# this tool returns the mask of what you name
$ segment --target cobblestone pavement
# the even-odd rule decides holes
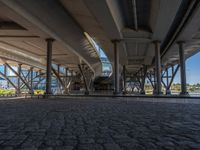
[[[196,104],[182,104],[158,103],[131,101],[126,102],[118,99],[104,100],[95,100],[91,98],[87,100],[75,99],[72,98],[68,99],[34,100],[0,100],[0,150],[10,150],[14,149],[33,150],[54,150],[72,150],[76,149],[81,150],[114,150],[157,149],[200,149],[200,105]]]

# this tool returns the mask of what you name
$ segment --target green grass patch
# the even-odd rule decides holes
[[[0,89],[0,95],[14,95],[15,94],[15,90],[4,89]]]

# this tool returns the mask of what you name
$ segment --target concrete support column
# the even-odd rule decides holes
[[[166,84],[169,85],[169,79],[168,68],[165,69],[166,73]]]
[[[20,85],[20,77],[19,78],[18,76],[17,83],[17,87],[18,91],[17,89],[17,93],[19,96],[21,92]],[[21,75],[21,68],[22,64],[18,64],[18,72],[19,76],[22,76]]]
[[[156,81],[155,79],[156,83],[155,81],[156,89],[155,94],[158,95],[162,94],[161,89],[161,68],[160,53],[160,42],[158,41],[154,41],[155,49],[155,75],[156,79],[155,77]]]
[[[46,39],[47,45],[47,56],[46,71],[46,94],[52,94],[51,87],[51,76],[52,68],[51,70],[52,66],[52,46],[54,39],[49,38],[51,39]]]
[[[179,49],[179,54],[180,68],[181,83],[181,93],[179,94],[184,95],[188,95],[186,83],[186,75],[185,60],[183,45],[185,43],[182,41],[179,42],[177,42]]]
[[[83,78],[84,83],[85,87],[85,95],[89,95],[89,90],[86,80],[86,78],[81,65],[79,64],[78,66]],[[73,76],[73,71],[72,74]]]
[[[119,82],[119,51],[117,47],[117,44],[121,41],[119,40],[114,40],[112,41],[114,45],[114,94],[117,95],[120,93]]]

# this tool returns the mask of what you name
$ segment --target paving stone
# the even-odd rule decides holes
[[[4,140],[0,140],[0,146],[3,142],[4,144]]]
[[[96,150],[115,150],[126,149],[128,150],[139,149],[200,149],[200,105],[196,104],[157,103],[145,102],[140,102],[131,100],[126,103],[121,98],[117,99],[99,100],[95,100],[91,98],[78,99],[66,98],[67,99],[31,100],[8,100],[0,101],[0,150],[7,149],[25,149],[29,150],[33,149],[44,150],[72,150],[76,149],[85,150],[89,149]]]
[[[27,135],[18,135],[16,136],[8,141],[7,141],[1,145],[8,146],[18,146],[23,143],[23,142],[27,137]]]
[[[90,138],[79,138],[80,143],[83,144],[90,144],[95,142],[94,139]]]
[[[108,144],[104,144],[105,149],[108,150],[121,150],[121,148],[119,147],[120,146],[114,143],[106,143]]]
[[[72,146],[58,146],[53,148],[56,150],[74,150],[74,147]]]
[[[16,133],[17,132],[9,132],[5,133],[0,136],[0,140],[8,140],[14,137]]]
[[[45,145],[52,146],[59,146],[63,144],[64,143],[60,140],[48,139],[50,140],[45,140],[44,144],[45,142]]]
[[[80,150],[103,150],[104,149],[102,145],[98,144],[80,144],[77,149]]]
[[[115,141],[122,143],[128,143],[132,141],[132,139],[126,135],[115,135],[112,137],[116,140]]]
[[[100,136],[102,137],[97,137],[96,139],[96,143],[102,144],[107,143],[112,143],[115,141],[109,136]]]
[[[23,142],[21,145],[22,149],[24,147],[29,147],[33,146],[34,147],[38,147],[43,143],[42,138],[38,138],[38,139],[31,137],[29,138],[28,138],[24,141]]]
[[[119,146],[123,147],[123,149],[130,150],[136,150],[134,149],[138,150],[137,149],[140,150],[144,149],[146,148],[142,145],[141,145],[137,142],[133,142],[129,143],[124,143]],[[150,147],[149,147],[145,149],[150,149]],[[156,149],[156,148],[155,147],[155,149]]]
[[[5,150],[14,150],[14,147],[8,146],[7,147],[3,147],[0,149]]]
[[[43,146],[37,149],[41,150],[54,150],[54,148],[49,146]]]
[[[35,150],[39,149],[35,146],[33,146],[29,145],[31,146],[25,146],[18,149],[22,150]]]
[[[72,146],[76,146],[78,142],[77,140],[67,139],[65,140],[63,140],[63,144],[66,145]]]
[[[73,135],[60,135],[60,137],[59,138],[63,140],[70,140],[68,139],[73,140],[77,140],[77,137]]]

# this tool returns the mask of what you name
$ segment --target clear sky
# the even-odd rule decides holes
[[[192,84],[200,83],[200,52],[195,55],[191,57],[186,60],[186,73],[187,83]],[[174,83],[180,83],[180,73],[178,72],[174,80]]]

